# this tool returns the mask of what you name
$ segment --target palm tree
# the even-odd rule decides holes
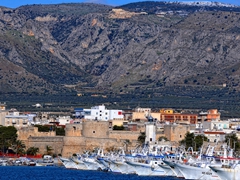
[[[46,154],[48,155],[52,155],[53,153],[52,154],[53,148],[52,147],[47,145],[46,148]]]
[[[13,148],[16,153],[17,154],[21,155],[25,154],[25,149],[26,147],[24,143],[20,140],[16,140],[14,144],[13,143]]]
[[[27,152],[28,155],[30,155],[37,156],[35,155],[39,152],[39,148],[35,147],[29,147],[26,152]]]

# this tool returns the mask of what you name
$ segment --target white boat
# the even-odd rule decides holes
[[[0,159],[0,166],[8,166],[8,161],[3,159]]]
[[[55,165],[53,157],[49,155],[44,155],[42,159],[43,160],[40,160],[36,161],[36,166],[54,166]]]
[[[127,160],[126,163],[135,170],[137,175],[142,176],[165,176],[166,172],[158,165],[162,163],[162,160],[160,158],[152,157],[151,158],[147,157],[136,157],[138,158],[133,158],[133,160]]]
[[[210,167],[212,170],[213,171],[222,179],[220,180],[239,180],[240,178],[240,164],[235,164],[232,166],[221,166],[223,167],[210,166]]]
[[[78,157],[74,157],[70,158],[70,162],[71,160],[75,165],[76,169],[83,170],[87,170],[88,169],[85,164],[82,160],[81,156],[76,156]]]
[[[107,157],[97,157],[97,162],[103,166],[105,168],[103,170],[107,171],[111,171],[109,168],[109,158]]]
[[[210,168],[210,166],[213,168],[219,168],[223,166],[229,166],[229,164],[239,163],[237,159],[232,157],[233,153],[233,152],[232,148],[227,156],[227,148],[224,148],[224,156],[222,157],[217,158],[219,161],[216,161],[216,158],[216,157],[213,156],[214,148],[209,146],[207,151],[207,155],[201,155],[201,152],[199,158],[196,159],[195,162],[189,163],[182,163],[176,162],[175,165],[181,172],[184,175],[185,179],[194,179],[213,180],[219,180],[221,179],[219,175],[214,171]]]
[[[164,163],[169,166],[172,171],[176,177],[180,178],[184,178],[183,174],[181,172],[175,164],[175,161],[163,160]]]
[[[185,179],[194,179],[211,180],[220,180],[219,176],[209,168],[209,165],[211,165],[207,163],[203,163],[185,164],[175,163],[175,167],[177,167],[183,175]],[[217,166],[216,164],[212,164],[213,166]],[[220,166],[222,165],[217,165]]]
[[[232,157],[233,152],[232,148],[229,153],[228,157],[226,157],[226,152],[224,152],[224,156],[222,157],[220,157],[220,159],[222,166],[209,166],[212,170],[213,171],[223,180],[236,180],[240,179],[240,159]]]
[[[105,161],[108,165],[108,169],[109,168],[111,172],[125,174],[136,174],[135,169],[127,164],[125,158],[127,156],[120,156],[113,158],[105,159]]]
[[[65,168],[70,169],[77,169],[77,167],[76,163],[72,161],[72,160],[67,158],[59,157],[60,162],[61,161]]]
[[[88,157],[84,157],[82,160],[89,171],[90,170],[103,170],[105,169],[104,165],[101,164],[96,161],[98,160],[94,157],[90,157],[92,156]]]
[[[163,162],[159,164],[158,164],[165,172],[165,176],[176,176],[176,175],[168,165]]]
[[[169,166],[176,177],[180,178],[184,178],[183,174],[181,172],[177,166],[174,164],[177,162],[182,162],[181,159],[181,154],[169,154],[163,161],[165,164]]]

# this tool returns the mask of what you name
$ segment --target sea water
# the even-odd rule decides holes
[[[63,167],[42,167],[14,166],[0,166],[0,180],[54,180],[178,180],[178,178],[174,177],[161,177],[141,176],[133,175],[115,174],[108,172],[97,171],[75,170],[71,169],[67,169]]]

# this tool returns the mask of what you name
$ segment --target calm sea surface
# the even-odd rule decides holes
[[[16,166],[0,166],[0,180],[14,180],[12,179],[21,180],[126,180],[161,180],[179,180],[178,178],[170,177],[152,177],[148,176],[142,177],[135,175],[127,175],[115,174],[108,172],[94,171],[90,171],[76,170],[66,169],[63,167],[38,167]]]

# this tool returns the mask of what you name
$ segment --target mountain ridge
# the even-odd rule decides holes
[[[45,96],[64,93],[83,94],[94,94],[99,93],[106,94],[113,99],[124,94],[128,97],[134,94],[139,94],[139,101],[150,96],[169,95],[185,97],[187,91],[187,97],[204,97],[211,98],[212,93],[216,93],[217,102],[231,98],[237,100],[239,96],[240,71],[239,57],[240,47],[239,43],[240,37],[239,25],[240,17],[240,7],[208,6],[204,7],[175,3],[153,2],[139,2],[117,7],[88,3],[48,5],[34,5],[22,6],[16,9],[0,8],[0,58],[2,65],[10,62],[11,66],[1,68],[0,73],[1,77],[1,95],[14,93],[25,94],[32,93]],[[202,90],[202,96],[196,93]],[[179,89],[176,95],[175,89]],[[172,92],[168,90],[172,88]]]

